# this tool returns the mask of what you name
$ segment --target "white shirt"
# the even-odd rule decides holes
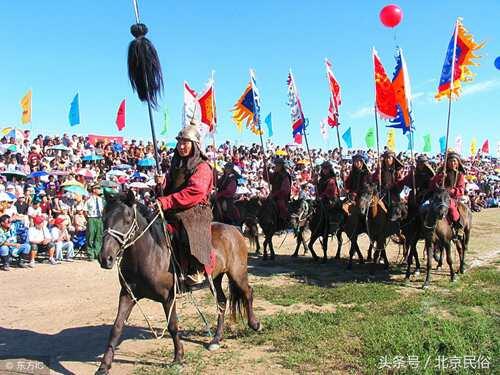
[[[41,207],[38,207],[36,210],[34,207],[30,206],[28,208],[27,215],[31,217],[33,217],[38,216],[42,214],[41,209]]]
[[[44,239],[47,239],[52,240],[52,237],[47,227],[44,226],[41,230],[35,227],[30,227],[28,233],[29,242],[37,243],[41,243]]]

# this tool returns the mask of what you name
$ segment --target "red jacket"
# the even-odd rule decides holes
[[[282,180],[279,190],[275,191],[273,190],[271,193],[271,197],[280,200],[288,200],[291,194],[291,188],[290,179],[286,175]],[[272,176],[271,179],[272,181]]]
[[[231,179],[226,185],[225,187],[216,193],[216,199],[225,198],[230,198],[234,197],[235,194],[237,189],[237,183],[236,179]]]
[[[190,177],[186,186],[180,191],[158,198],[164,210],[175,209],[187,209],[195,206],[198,204],[208,204],[209,200],[209,195],[212,189],[213,179],[213,174],[212,169],[207,162],[202,162],[197,167],[195,171]]]
[[[458,172],[457,179],[454,187],[446,186],[451,198],[454,199],[460,199],[465,193],[465,176],[462,172]],[[434,176],[430,182],[430,186],[435,189],[441,186],[442,180],[444,178],[444,174],[442,172]]]
[[[334,199],[339,197],[339,190],[336,181],[335,177],[330,177],[327,181],[323,190],[322,191],[318,191],[320,199],[321,198],[330,199]]]

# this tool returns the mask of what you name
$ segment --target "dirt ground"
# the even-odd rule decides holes
[[[50,363],[51,373],[72,374],[94,374],[106,345],[108,335],[116,314],[119,286],[116,268],[111,271],[101,269],[96,262],[78,261],[54,266],[40,264],[34,269],[13,269],[9,272],[1,272],[0,277],[2,286],[0,312],[0,374],[21,372],[6,372],[7,367],[15,371],[19,361],[43,361]],[[332,283],[367,278],[384,281],[397,282],[403,278],[402,272],[384,271],[381,267],[372,272],[367,272],[369,265],[355,265],[352,271],[345,270],[348,244],[344,245],[341,263],[331,260],[326,264],[313,263],[308,255],[294,259],[287,256],[293,252],[294,238],[289,234],[282,247],[278,250],[282,237],[274,240],[278,255],[275,262],[264,262],[251,254],[249,264],[250,279],[253,284],[257,283],[276,286],[290,281],[289,274],[296,273],[306,274],[310,266],[326,276],[324,280]],[[193,352],[201,354],[206,362],[215,359],[227,362],[227,370],[233,373],[289,373],[286,369],[279,367],[273,359],[273,352],[263,347],[246,347],[234,338],[227,338],[218,354],[206,352],[203,346],[210,340],[203,336],[203,324],[197,316],[194,307],[184,297],[179,307],[181,329],[183,333],[186,353]],[[134,369],[151,361],[171,361],[172,345],[169,335],[159,341],[153,339],[139,310],[134,308],[115,358],[111,374],[131,374]],[[465,260],[470,268],[489,264],[498,264],[500,257],[500,209],[491,209],[474,215],[474,225],[470,248]],[[296,305],[289,307],[277,306],[256,297],[255,308],[259,317],[279,311],[326,310],[328,306],[321,307]],[[164,316],[161,305],[145,300],[141,305],[158,329],[163,326]],[[202,302],[209,314],[213,316],[215,309],[206,291],[194,292],[196,300]],[[160,345],[168,355],[165,359],[144,358],[144,354],[156,350]],[[401,258],[398,247],[392,243],[389,247],[390,261],[394,263]],[[447,277],[447,265],[440,271],[434,271],[434,278]],[[422,284],[423,274],[411,281],[416,291]],[[365,252],[367,243],[365,235],[360,242],[361,249]],[[336,240],[330,243],[330,257],[336,247]],[[223,354],[226,347],[232,347],[230,352]],[[247,361],[239,360],[243,353]],[[318,254],[321,246],[317,243],[316,247]],[[327,278],[334,273],[337,277]],[[260,359],[251,361],[247,358]]]

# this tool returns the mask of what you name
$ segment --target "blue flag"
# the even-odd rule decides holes
[[[265,122],[268,128],[268,135],[269,137],[273,136],[273,132],[272,123],[271,113],[270,113],[266,116],[265,121]]]
[[[69,122],[71,126],[76,126],[74,125],[80,124],[79,107],[79,94],[77,93],[71,103],[69,113]]]
[[[351,127],[349,127],[344,133],[342,136],[342,138],[345,142],[348,148],[352,148],[352,142],[351,131]]]
[[[408,143],[407,150],[415,149],[414,148],[414,138],[412,132],[411,130],[409,133],[408,131],[406,135],[408,139]]]
[[[440,150],[441,154],[444,154],[446,151],[446,138],[447,137],[443,136],[439,138]]]

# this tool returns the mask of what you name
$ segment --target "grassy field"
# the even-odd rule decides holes
[[[168,338],[160,348],[144,356],[136,369],[136,374],[194,374],[214,372],[227,373],[258,373],[347,374],[397,373],[406,374],[465,373],[499,373],[500,343],[500,273],[497,258],[471,269],[455,283],[449,283],[446,272],[434,277],[432,287],[424,292],[419,288],[421,284],[409,286],[402,283],[400,277],[402,270],[396,266],[392,267],[390,276],[372,277],[367,273],[338,282],[338,278],[346,274],[345,269],[311,268],[309,262],[300,263],[290,272],[277,275],[263,272],[253,279],[255,295],[260,302],[255,311],[262,320],[264,331],[256,333],[245,327],[241,322],[228,325],[224,345],[220,351],[211,353],[198,344],[207,340],[199,329],[200,323],[193,320],[180,320],[191,344],[186,351],[186,364],[181,368],[161,364],[172,357],[172,345]],[[499,247],[498,220],[491,212],[484,223],[490,230],[484,232],[485,238],[473,241],[477,254],[481,255],[481,249],[493,246]],[[210,299],[204,298],[205,305],[209,307]]]

